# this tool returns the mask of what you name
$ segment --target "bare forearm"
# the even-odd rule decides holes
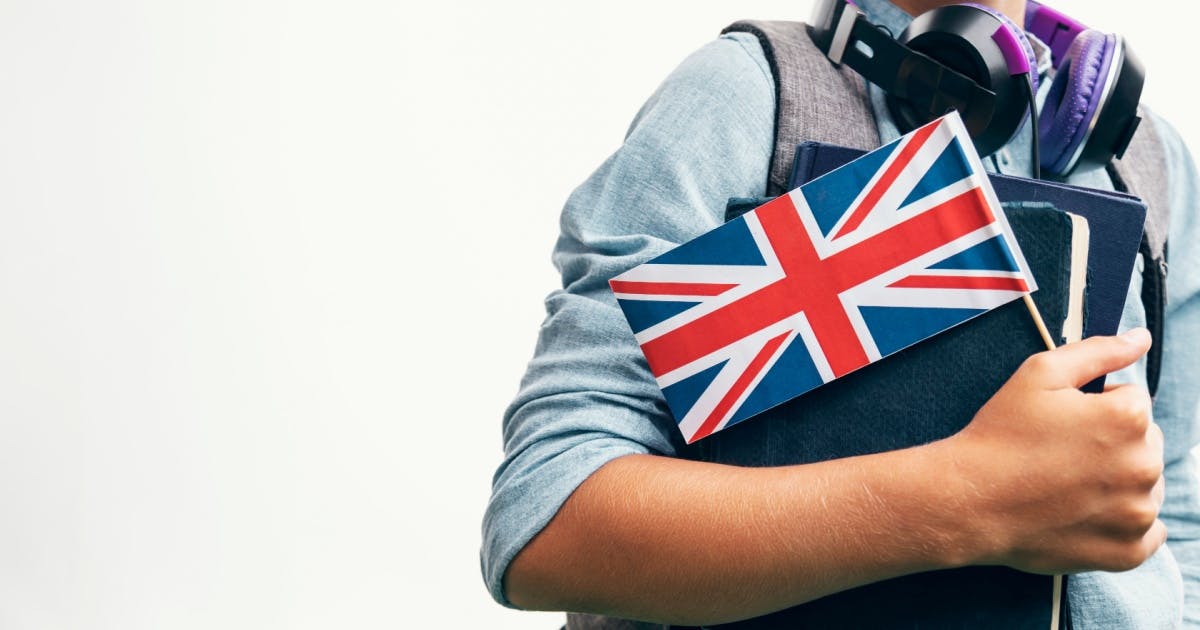
[[[889,453],[782,468],[741,468],[647,456],[630,456],[611,461],[580,486],[551,522],[513,561],[506,578],[507,595],[515,604],[528,608],[577,610],[681,624],[718,623],[767,613],[855,586],[908,573],[963,564],[972,559],[962,534],[970,507],[963,504],[966,493],[955,487],[938,444]]]
[[[997,564],[1040,573],[1129,570],[1143,563],[1166,539],[1165,525],[1157,518],[1164,494],[1162,433],[1150,419],[1151,398],[1144,388],[1116,384],[1100,394],[1084,394],[1077,388],[1099,376],[1133,364],[1150,346],[1149,332],[1138,328],[1117,337],[1095,337],[1030,357],[957,435],[927,445],[893,452],[790,467],[749,469],[645,456],[617,458],[596,472],[567,500],[554,519],[511,563],[506,578],[507,596],[520,607],[576,610],[689,625],[718,623],[759,615],[855,586],[918,571],[971,564]],[[1088,466],[1063,466],[1061,462],[1088,462]]]

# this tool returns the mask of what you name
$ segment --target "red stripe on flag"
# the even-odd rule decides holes
[[[611,280],[610,285],[614,293],[645,295],[680,295],[715,296],[737,286],[737,284],[664,282],[646,282]]]
[[[784,333],[769,340],[757,354],[694,434],[687,440],[689,444],[709,435],[714,431],[724,417],[765,366],[768,361],[775,353],[790,333]]]
[[[781,196],[755,211],[785,271],[785,278],[646,342],[641,347],[656,378],[729,345],[800,311],[805,313],[836,377],[863,366],[869,361],[840,302],[839,294],[932,250],[987,225],[995,220],[980,189],[976,188],[963,193],[862,242],[820,260],[788,195]]]
[[[780,299],[805,314],[823,354],[836,378],[868,364],[870,360],[846,311],[838,296],[847,286],[843,285],[837,269],[821,260],[806,234],[798,236],[792,224],[800,222],[789,197],[785,196],[789,201],[788,210],[767,211],[760,209],[758,217],[785,271],[787,285],[781,292]]]
[[[834,238],[838,238],[856,229],[866,218],[885,193],[889,190],[896,179],[909,164],[914,156],[941,123],[935,122],[917,130],[898,154],[896,158],[864,197],[862,202],[859,206],[838,231]]]
[[[1024,279],[1008,277],[943,276],[939,275],[913,275],[888,285],[889,287],[904,288],[933,288],[1002,290],[1028,292],[1029,288]]]

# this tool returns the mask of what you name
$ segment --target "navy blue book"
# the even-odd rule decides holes
[[[1000,202],[1046,202],[1059,209],[1087,218],[1090,232],[1089,242],[1087,319],[1084,328],[1084,337],[1116,334],[1140,241],[1147,209],[1138,197],[1123,193],[1084,188],[1061,183],[1003,175],[991,174],[990,180]],[[806,142],[797,146],[789,188],[797,187],[863,155],[864,151],[824,143]]]
[[[792,465],[894,450],[938,440],[958,432],[1028,356],[1046,349],[1021,300],[989,312],[696,443],[699,459],[748,466]],[[1054,338],[1116,331],[1138,246],[1145,207],[1129,196],[1107,195],[1068,186],[993,176],[992,181],[1040,289],[1032,296]],[[991,628],[1043,630],[1050,628],[1056,601],[1052,577],[1025,573],[1003,567],[973,567],[905,576],[852,589],[758,619],[722,627],[855,628],[913,628],[928,629]],[[814,144],[798,169],[809,168],[794,182],[797,186],[862,154],[858,151]],[[1072,304],[1072,269],[1078,285],[1079,264],[1086,264],[1087,291]],[[1069,320],[1073,307],[1084,321],[1076,335],[1064,335],[1063,323]],[[741,205],[731,202],[727,219],[756,207],[758,201]],[[1064,617],[1067,608],[1058,598]]]
[[[894,450],[938,440],[960,431],[1025,358],[1045,348],[1022,301],[1016,300],[874,363],[696,443],[700,459],[744,466],[793,465]],[[728,628],[784,627],[789,628],[914,628],[928,629],[989,628],[1049,630],[1054,602],[1053,577],[1029,574],[1002,567],[973,567],[912,575],[863,586]],[[1062,338],[1062,322],[1067,318],[1073,223],[1068,214],[1043,206],[1006,208],[1009,221],[1040,288],[1033,296],[1053,337]]]

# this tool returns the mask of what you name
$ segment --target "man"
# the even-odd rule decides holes
[[[639,113],[623,145],[567,201],[555,257],[565,289],[551,294],[535,357],[505,418],[505,460],[498,471],[484,526],[483,571],[494,598],[516,607],[579,611],[683,625],[714,624],[762,615],[856,586],[913,572],[968,565],[997,564],[1040,573],[1075,573],[1071,583],[1071,611],[1076,628],[1153,628],[1200,623],[1200,488],[1189,452],[1195,444],[1200,356],[1187,351],[1200,340],[1200,257],[1194,167],[1178,136],[1163,121],[1151,118],[1167,150],[1172,225],[1166,344],[1158,399],[1150,403],[1142,358],[1149,346],[1136,273],[1122,321],[1123,335],[1088,340],[1031,357],[960,433],[939,442],[899,451],[799,466],[751,469],[680,460],[683,443],[610,292],[607,279],[721,223],[727,198],[761,196],[773,142],[774,85],[760,45],[752,36],[730,33],[694,53],[669,77]],[[914,15],[945,2],[858,0],[868,17],[898,34]],[[1030,177],[1028,128],[984,163],[997,172]],[[883,142],[899,136],[877,89],[870,88]],[[1070,183],[1110,190],[1113,185],[1103,170],[1072,175]],[[1023,24],[1023,1],[998,0],[984,3]],[[1083,395],[1075,388],[1105,373],[1113,384],[1102,394]],[[1040,71],[1049,70],[1042,48]]]

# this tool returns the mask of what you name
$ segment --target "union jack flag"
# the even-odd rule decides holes
[[[686,441],[693,442],[1037,289],[959,115],[952,113],[612,279],[610,284]]]

